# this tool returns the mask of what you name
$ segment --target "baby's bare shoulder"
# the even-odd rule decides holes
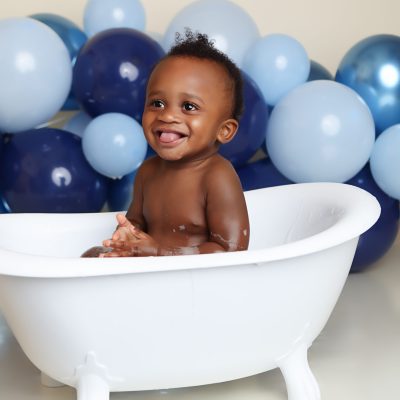
[[[221,156],[217,156],[210,165],[205,175],[204,174],[205,184],[208,192],[225,192],[226,194],[231,193],[242,192],[242,187],[238,176],[235,170],[230,162]]]
[[[208,168],[206,172],[207,177],[216,177],[219,179],[224,178],[228,178],[228,177],[236,179],[237,175],[235,170],[232,165],[231,162],[226,159],[218,154],[213,159]]]

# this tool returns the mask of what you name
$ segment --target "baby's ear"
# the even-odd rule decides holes
[[[237,120],[233,119],[228,119],[223,122],[221,126],[217,135],[217,141],[223,144],[230,142],[233,139],[237,132],[239,125]]]

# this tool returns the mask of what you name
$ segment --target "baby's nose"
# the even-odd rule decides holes
[[[179,111],[172,107],[165,107],[158,115],[158,117],[161,121],[166,122],[180,122]]]

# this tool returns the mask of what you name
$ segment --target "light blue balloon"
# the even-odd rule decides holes
[[[90,165],[98,172],[110,178],[119,178],[132,172],[140,166],[146,156],[147,148],[147,143],[141,125],[134,119],[126,115],[118,113],[107,113],[93,119],[88,125],[84,132],[82,139],[82,145],[84,154]]]
[[[114,28],[130,28],[142,31],[144,31],[146,23],[146,17],[144,8],[140,0],[89,0],[86,4],[84,11],[84,18],[83,23],[85,33],[90,37],[101,31]]]
[[[359,95],[351,89],[334,81],[322,80],[316,80],[302,85],[294,89],[275,106],[270,117],[267,132],[266,141],[267,151],[273,163],[280,172],[290,180],[296,182],[313,182],[320,181],[343,182],[348,180],[358,173],[367,162],[371,154],[375,138],[375,128],[371,112]]]
[[[388,128],[379,135],[374,145],[370,161],[371,172],[375,181],[382,191],[384,191],[387,195],[396,199],[400,200],[400,124],[396,124]]]
[[[0,69],[1,88],[0,93],[0,131],[15,133],[21,131],[28,130],[48,121],[51,117],[61,109],[69,93],[72,79],[72,68],[69,53],[61,38],[50,28],[39,21],[29,18],[11,18],[0,21],[0,52],[1,56]]]
[[[92,120],[92,118],[88,114],[83,111],[79,111],[74,115],[63,125],[62,129],[72,133],[78,136],[82,137],[85,130],[88,125]]]
[[[273,106],[277,104],[279,100],[297,86],[307,81],[310,71],[310,61],[305,49],[297,40],[287,35],[281,34],[272,34],[263,37],[254,42],[247,52],[243,64],[243,68],[258,85],[267,103]]]
[[[176,32],[183,33],[186,27],[191,29],[208,35],[210,39],[214,40],[216,48],[228,55],[239,67],[241,66],[245,53],[250,45],[259,37],[259,32],[257,26],[253,20],[241,7],[227,0],[198,0],[188,5],[177,14],[170,23],[164,35],[163,42],[164,49],[168,51],[175,42]]]

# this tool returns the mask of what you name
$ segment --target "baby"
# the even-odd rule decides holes
[[[227,56],[215,48],[206,35],[186,31],[184,39],[178,35],[176,44],[170,51],[155,67],[148,81],[145,106],[142,121],[145,137],[157,155],[144,161],[135,178],[133,200],[126,214],[117,214],[118,226],[111,239],[105,240],[102,247],[88,250],[83,256],[116,257],[184,255],[245,250],[248,246],[250,230],[247,211],[241,184],[231,164],[218,153],[219,146],[232,140],[238,130],[238,121],[243,107],[241,74],[238,69]]]

